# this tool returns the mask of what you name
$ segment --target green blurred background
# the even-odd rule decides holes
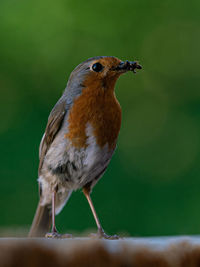
[[[27,228],[31,223],[38,200],[37,176],[38,160],[38,148],[50,111],[63,91],[70,73],[75,66],[89,57],[100,55],[113,55],[122,59],[139,60],[144,69],[135,75],[129,73],[121,77],[116,86],[116,93],[123,109],[123,119],[117,150],[106,173],[94,189],[92,195],[96,208],[105,230],[109,233],[125,232],[135,236],[194,234],[200,234],[200,74],[200,2],[196,0],[185,1],[165,0],[139,0],[76,1],[68,0],[49,1],[29,0],[0,0],[0,111],[1,115],[0,132],[0,163],[0,225],[1,229],[10,229]],[[81,233],[87,229],[95,228],[95,224],[87,202],[81,192],[75,192],[57,219],[58,230],[64,231]]]

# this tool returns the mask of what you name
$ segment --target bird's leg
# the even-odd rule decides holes
[[[55,188],[52,193],[52,228],[51,232],[46,234],[45,237],[50,238],[60,238],[61,236],[58,232],[56,228],[55,219],[55,206],[56,196],[57,188]]]
[[[57,185],[52,193],[52,228],[51,232],[46,234],[45,237],[50,238],[72,238],[72,235],[70,234],[59,234],[59,233],[56,228],[55,219],[55,206],[56,198],[56,194],[58,190],[58,189]]]
[[[52,233],[58,233],[57,228],[56,230],[55,217],[55,202],[56,194],[55,189],[52,194]]]
[[[116,235],[110,236],[112,235],[107,235],[104,231],[101,225],[96,212],[92,201],[90,195],[90,187],[88,190],[88,187],[84,187],[83,190],[83,192],[85,196],[88,201],[89,204],[94,217],[95,221],[97,225],[98,230],[98,234],[97,234],[99,238],[112,239],[110,240],[118,239],[120,238]]]

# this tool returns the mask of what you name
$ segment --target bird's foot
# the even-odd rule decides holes
[[[97,234],[91,234],[91,237],[94,238],[105,239],[112,240],[116,240],[120,238],[118,235],[107,235],[102,228],[100,230],[99,228]]]
[[[72,235],[70,234],[60,234],[56,231],[55,231],[48,233],[44,236],[47,238],[57,239],[72,238]]]
[[[54,231],[49,233],[48,233],[44,236],[47,238],[57,239],[62,238],[62,235],[57,232],[58,231]]]

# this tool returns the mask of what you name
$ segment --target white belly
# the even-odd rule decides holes
[[[68,139],[64,137],[65,132],[66,134],[66,129],[61,129],[53,142],[46,155],[44,161],[39,179],[43,192],[42,197],[44,204],[51,202],[51,193],[57,185],[58,188],[58,194],[60,193],[62,195],[70,191],[82,188],[82,187],[91,182],[93,186],[104,172],[112,156],[114,149],[110,150],[107,144],[102,148],[97,145],[95,137],[93,135],[93,131],[91,126],[87,125],[86,129],[87,143],[87,148],[77,148],[72,146]]]

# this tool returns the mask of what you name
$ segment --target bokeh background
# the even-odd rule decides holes
[[[139,60],[144,69],[135,75],[129,73],[121,77],[116,86],[116,93],[123,109],[123,120],[117,150],[106,173],[94,189],[92,196],[98,213],[104,227],[108,233],[118,233],[123,232],[135,236],[190,234],[200,234],[200,74],[200,2],[196,0],[167,0],[163,1],[157,0],[104,0],[100,1],[62,0],[53,1],[25,0],[0,0],[0,112],[1,116],[0,127],[0,227],[2,231],[12,233],[17,229],[28,229],[33,217],[38,199],[37,177],[38,159],[38,148],[50,111],[63,91],[70,73],[75,66],[89,57],[100,55],[113,55],[122,59]],[[88,229],[95,229],[95,224],[87,202],[79,190],[73,194],[67,205],[57,218],[58,230],[81,233]]]

